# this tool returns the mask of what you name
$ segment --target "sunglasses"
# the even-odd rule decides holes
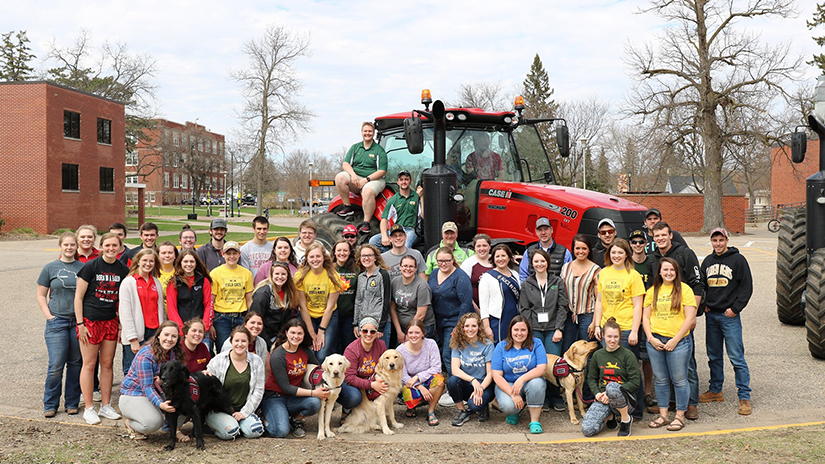
[[[645,243],[645,241],[634,240],[630,242],[633,245],[644,245]]]
[[[598,231],[599,235],[611,235],[615,233],[615,230],[613,229],[609,230]]]
[[[373,329],[361,329],[361,333],[365,335],[368,334],[376,334],[377,332],[377,330]]]
[[[343,234],[343,238],[354,238],[357,236],[354,234]]]

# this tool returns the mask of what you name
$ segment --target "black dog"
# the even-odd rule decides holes
[[[219,379],[199,372],[191,374],[185,364],[177,360],[172,360],[162,365],[160,372],[160,383],[165,401],[169,401],[171,406],[175,408],[175,412],[166,414],[166,423],[169,430],[169,441],[166,450],[174,450],[176,443],[176,431],[179,414],[191,417],[198,450],[205,449],[203,437],[203,421],[209,412],[223,412],[231,415],[233,411],[230,400]]]

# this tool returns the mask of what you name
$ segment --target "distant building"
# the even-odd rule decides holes
[[[683,194],[695,194],[700,193],[695,184],[694,183],[694,178],[690,176],[669,176],[665,188],[664,193]],[[737,195],[738,193],[737,189],[733,181],[730,180],[723,183],[723,195]],[[700,187],[703,185],[701,179],[696,179],[696,181]]]
[[[199,189],[201,198],[210,195],[212,199],[223,198],[225,187],[225,136],[208,131],[204,126],[189,122],[182,124],[158,118],[154,127],[143,131],[148,141],[140,141],[135,151],[128,152],[126,156],[127,206],[137,207],[138,200],[138,190],[128,186],[136,184],[145,184],[144,205],[177,204],[191,201]]]
[[[806,202],[806,179],[815,173],[819,171],[819,157],[820,141],[816,139],[808,139],[805,160],[798,164],[791,162],[791,146],[776,146],[771,149],[771,203],[775,206],[793,204],[800,204]]]
[[[125,220],[124,196],[125,119],[124,104],[46,81],[0,82],[0,213],[5,220],[4,231],[26,226],[42,234],[51,233],[60,228],[74,228],[87,223],[104,230],[112,223]]]

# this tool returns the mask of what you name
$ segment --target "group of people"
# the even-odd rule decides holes
[[[605,347],[594,354],[588,366],[585,397],[592,405],[583,423],[584,434],[592,435],[621,421],[620,435],[629,435],[631,419],[655,404],[658,415],[648,426],[679,430],[691,416],[691,369],[695,376],[693,329],[698,309],[708,314],[708,351],[711,369],[710,389],[695,401],[722,401],[722,347],[724,343],[736,371],[742,414],[749,414],[749,389],[738,315],[747,304],[752,286],[746,260],[728,244],[727,231],[716,228],[710,236],[715,250],[700,267],[692,251],[676,241],[668,225],[661,222],[630,234],[630,243],[618,237],[611,219],[599,222],[599,243],[593,247],[587,235],[576,235],[571,252],[553,240],[553,224],[544,216],[536,221],[537,243],[527,248],[519,266],[510,247],[480,233],[472,241],[472,250],[458,246],[456,225],[449,221],[442,226],[442,241],[426,257],[409,246],[409,230],[399,223],[387,227],[384,253],[374,244],[355,245],[358,231],[350,225],[330,250],[316,240],[317,228],[311,219],[301,223],[295,244],[284,236],[268,242],[269,220],[253,218],[254,238],[242,246],[226,239],[226,221],[219,218],[210,223],[210,241],[195,249],[196,233],[186,226],[179,235],[179,246],[168,240],[158,244],[158,227],[148,222],[140,227],[141,246],[125,248],[126,227],[116,222],[95,244],[95,227],[85,226],[59,236],[60,257],[44,267],[38,280],[37,301],[47,321],[45,336],[50,357],[44,396],[44,415],[57,415],[65,371],[65,412],[77,415],[81,392],[85,407],[83,417],[90,425],[124,416],[131,435],[137,439],[160,428],[171,406],[161,398],[154,381],[162,364],[174,358],[185,362],[190,371],[206,371],[220,380],[232,401],[233,414],[211,413],[205,422],[218,438],[305,435],[303,418],[316,413],[329,390],[302,388],[300,382],[309,368],[333,353],[343,353],[350,363],[338,400],[342,407],[341,421],[366,396],[385,394],[388,385],[373,376],[378,359],[388,346],[397,346],[405,361],[402,395],[408,417],[416,417],[418,406],[427,403],[426,421],[431,427],[440,424],[434,407],[442,400],[455,406],[454,426],[462,426],[475,413],[481,423],[490,419],[490,403],[495,397],[509,424],[517,424],[521,410],[529,410],[529,432],[542,434],[541,409],[565,410],[558,389],[543,379],[549,354],[560,356],[577,340],[600,340]],[[123,355],[120,414],[112,406],[113,359],[119,339]],[[639,360],[650,360],[656,403],[640,375]],[[675,398],[675,417],[668,418],[671,397]],[[99,387],[101,407],[96,411],[93,402]]]

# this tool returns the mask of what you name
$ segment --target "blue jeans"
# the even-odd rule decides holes
[[[451,376],[447,381],[447,389],[452,399],[457,402],[464,401],[468,401],[468,408],[470,412],[479,412],[495,398],[495,387],[493,383],[483,391],[481,404],[477,404],[473,401],[469,401],[474,391],[472,384],[456,376]]]
[[[264,428],[261,420],[254,414],[243,419],[239,422],[232,416],[222,412],[211,412],[206,415],[205,421],[206,425],[215,432],[215,436],[223,440],[234,440],[239,434],[246,438],[258,438],[263,434]]]
[[[344,353],[345,349],[356,339],[353,329],[353,315],[349,315],[351,316],[339,317],[337,331],[338,329],[338,335],[339,347],[337,353]]]
[[[451,374],[451,370],[452,348],[450,348],[451,336],[455,326],[443,326],[438,329],[440,331],[439,336],[441,341],[442,359],[442,366],[449,377]]]
[[[217,351],[221,349],[235,327],[242,325],[246,312],[224,313],[214,312],[213,326],[216,332],[216,337],[214,346]]]
[[[122,345],[122,368],[124,376],[127,374],[136,355],[136,353],[132,352],[130,343],[126,345]],[[142,346],[150,339],[154,336],[157,329],[144,328],[144,339],[139,341],[140,345]]]
[[[690,338],[691,342],[691,354],[688,369],[688,381],[690,388],[690,393],[689,406],[697,406],[699,403],[699,397],[698,386],[699,386],[697,365],[695,357],[695,343],[692,331],[686,338]]]
[[[321,400],[314,397],[282,396],[273,396],[263,399],[261,405],[264,416],[267,422],[266,429],[270,436],[278,438],[284,438],[290,433],[290,426],[289,419],[295,416],[300,415],[306,417],[316,414],[320,410],[321,404]]]
[[[555,342],[552,341],[555,330],[551,330],[549,331],[534,331],[534,336],[540,339],[544,345],[546,353],[557,356],[562,356],[562,347],[563,341]],[[563,401],[560,395],[560,390],[558,386],[554,385],[548,381],[547,383],[545,404],[549,405],[556,404],[563,404]]]
[[[403,227],[406,233],[406,240],[405,245],[407,248],[411,248],[414,246],[418,239],[414,228]],[[382,253],[388,251],[393,247],[390,246],[383,246],[381,239],[381,233],[372,236],[369,241],[370,244],[377,247]]]
[[[46,321],[44,335],[48,353],[49,362],[45,384],[43,401],[44,405],[44,411],[58,411],[63,384],[63,376],[64,366],[66,372],[64,405],[66,409],[77,408],[81,392],[79,378],[82,362],[79,344],[76,334],[76,323],[74,318],[55,317]]]
[[[390,340],[392,331],[392,325],[391,320],[388,320],[383,330],[383,335],[382,339],[384,342],[386,347],[389,349],[391,348],[390,344]]]
[[[338,347],[338,333],[337,329],[338,325],[338,316],[336,311],[333,311],[325,331],[325,343],[324,347],[317,351],[314,352],[320,363],[330,354],[335,353]],[[317,318],[311,318],[314,330],[317,332],[323,319],[319,317]]]
[[[522,387],[520,395],[524,400],[526,407],[542,407],[545,396],[546,382],[543,377],[538,377],[527,381]],[[512,399],[508,393],[506,393],[497,386],[495,388],[495,396],[503,413],[507,415],[511,415],[518,414],[521,410],[516,408]],[[514,383],[508,382],[512,387]]]
[[[706,312],[706,346],[710,371],[709,390],[715,393],[721,392],[724,381],[724,365],[723,344],[734,370],[736,386],[738,390],[738,396],[740,400],[749,400],[751,390],[749,386],[750,378],[749,369],[744,356],[744,349],[741,320],[740,316],[729,318],[722,313]]]
[[[342,405],[342,408],[347,409],[351,409],[359,405],[363,398],[361,390],[348,384],[343,383],[338,398],[336,402]]]
[[[605,391],[609,400],[609,404],[605,404],[598,401],[594,401],[586,413],[582,421],[582,432],[587,437],[591,437],[596,435],[603,430],[606,421],[610,415],[619,415],[619,409],[629,406],[627,399],[622,391],[620,384],[616,382],[611,382],[606,385]]]
[[[692,340],[688,337],[683,337],[672,351],[656,350],[648,340],[647,345],[647,350],[654,376],[654,383],[657,400],[659,408],[668,408],[670,400],[670,388],[672,383],[676,398],[676,409],[683,412],[687,409],[690,393],[690,387],[687,380],[690,355],[693,349]],[[672,338],[656,334],[652,335],[666,345]]]

